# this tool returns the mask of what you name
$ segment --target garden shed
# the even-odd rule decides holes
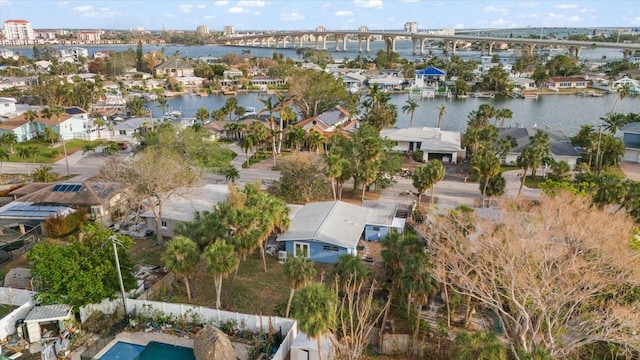
[[[28,337],[30,343],[38,342],[43,339],[47,340],[47,338],[57,338],[57,336],[65,330],[65,321],[73,319],[72,308],[71,306],[63,304],[55,304],[53,305],[48,305],[34,306],[24,320],[27,329]]]

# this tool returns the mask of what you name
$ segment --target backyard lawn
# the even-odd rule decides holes
[[[13,146],[13,152],[9,158],[9,162],[24,162],[47,163],[52,163],[63,158],[64,154],[62,143],[59,142],[52,146],[50,142],[46,142],[38,139],[33,139],[28,141],[17,144]],[[91,143],[90,141],[73,139],[66,142],[67,154],[69,155],[77,151],[81,151],[84,145]],[[21,147],[25,147],[35,149],[34,153],[35,157],[21,158],[18,149]]]

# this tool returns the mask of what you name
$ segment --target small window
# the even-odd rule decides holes
[[[119,135],[126,135],[126,130],[119,130]]]
[[[372,229],[374,231],[380,231],[380,227],[378,226],[373,226]]]
[[[161,228],[166,229],[167,227],[167,221],[163,220],[161,222]]]
[[[338,252],[339,250],[337,246],[328,245],[324,245],[323,247],[323,251],[325,251]]]

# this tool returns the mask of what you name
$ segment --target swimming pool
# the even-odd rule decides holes
[[[192,349],[185,347],[172,345],[153,341],[146,346],[139,345],[118,341],[103,355],[100,358],[100,360],[183,360],[196,360]]]

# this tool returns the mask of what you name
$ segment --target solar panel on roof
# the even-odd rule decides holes
[[[59,185],[55,185],[52,189],[52,192],[77,192],[81,189],[82,185],[78,184],[57,184]]]

